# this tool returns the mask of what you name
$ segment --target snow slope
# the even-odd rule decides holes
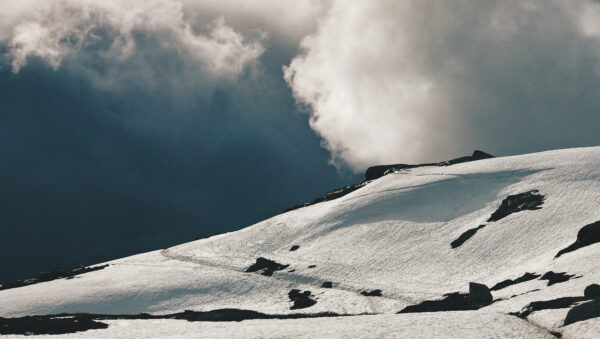
[[[311,313],[327,311],[346,314],[378,314],[368,316],[287,320],[247,320],[240,323],[191,323],[181,320],[154,320],[110,321],[110,328],[71,335],[152,336],[160,327],[182,337],[201,330],[205,336],[266,336],[372,335],[369,329],[376,327],[378,336],[426,337],[436,335],[455,337],[545,337],[549,331],[563,332],[566,337],[600,337],[599,318],[562,326],[569,307],[533,312],[526,321],[506,314],[519,311],[531,302],[583,295],[584,287],[600,281],[600,242],[554,258],[557,252],[573,243],[581,227],[600,220],[600,147],[552,151],[518,156],[489,159],[443,167],[423,167],[386,175],[343,197],[281,214],[242,230],[110,262],[108,268],[84,274],[68,280],[62,279],[0,291],[0,317],[14,317],[35,314],[77,313],[133,314],[144,312],[163,314],[192,310],[203,311],[225,308],[243,308],[270,314]],[[573,276],[570,280],[549,286],[547,281],[536,279],[493,291],[494,303],[477,311],[404,314],[394,314],[409,305],[440,298],[449,292],[468,292],[469,281],[491,286],[506,279],[514,279],[528,272],[542,274],[549,271],[564,272]],[[545,198],[540,209],[519,211],[493,223],[486,221],[507,196],[537,189]],[[269,276],[244,272],[259,256],[290,266]],[[292,310],[288,293],[292,288],[311,291],[317,303],[309,308]],[[482,224],[486,225],[460,247],[452,248],[449,244],[464,232]],[[360,291],[382,289],[382,296],[363,296]],[[320,288],[324,281],[331,281],[334,288]]]

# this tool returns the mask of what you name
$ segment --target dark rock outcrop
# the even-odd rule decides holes
[[[469,287],[469,293],[461,293],[457,292],[445,294],[443,299],[435,300],[427,300],[415,305],[411,305],[406,307],[397,313],[439,312],[444,311],[457,311],[476,310],[486,306],[493,302],[493,298],[487,286],[482,284],[470,282]]]
[[[590,245],[596,243],[600,242],[600,220],[591,224],[589,224],[580,229],[580,231],[578,232],[576,241],[568,247],[561,250],[556,254],[555,259],[566,253],[568,253]]]
[[[26,316],[18,318],[4,318],[0,317],[0,335],[36,335],[49,334],[47,335],[74,333],[95,329],[103,329],[108,328],[108,324],[93,320],[91,317],[81,316]]]
[[[257,319],[292,319],[349,316],[354,314],[339,314],[330,312],[312,313],[277,314],[267,314],[250,310],[236,309],[217,309],[209,311],[191,311],[187,310],[183,312],[160,315],[153,315],[145,313],[121,315],[99,314],[65,314],[34,316],[28,316],[17,318],[0,318],[0,335],[19,334],[24,335],[57,334],[73,333],[93,329],[106,329],[109,325],[100,321],[104,320],[120,320],[177,319],[191,321],[201,321],[220,322],[239,321]]]
[[[382,290],[378,289],[373,289],[375,290],[367,290],[361,291],[361,295],[366,296],[382,296]]]
[[[514,280],[508,279],[498,283],[489,289],[494,291],[499,290],[509,286],[528,281],[536,279],[541,276],[540,274],[530,273],[527,272],[522,276]]]
[[[254,272],[262,270],[261,274],[267,276],[271,276],[275,271],[282,270],[288,267],[290,265],[284,265],[268,259],[262,257],[256,258],[256,263],[251,265],[245,272]]]
[[[517,316],[521,318],[525,319],[532,313],[536,311],[544,310],[549,309],[555,309],[566,308],[570,307],[579,302],[589,300],[589,298],[581,296],[583,297],[564,297],[550,300],[540,301],[531,302],[520,311],[518,312],[512,312],[508,314]]]
[[[600,300],[596,299],[573,307],[570,309],[564,321],[564,326],[570,325],[570,324],[588,319],[600,317]]]
[[[288,250],[291,251],[297,251],[295,250],[299,249],[300,246],[298,245],[294,245]]]
[[[302,292],[297,289],[292,289],[288,294],[289,299],[294,302],[290,309],[301,309],[310,307],[317,303],[316,300],[312,299],[310,291],[306,291]]]
[[[451,242],[451,246],[452,248],[456,248],[460,246],[474,235],[479,230],[485,227],[487,225],[479,225],[478,227],[471,229],[468,230],[463,233],[455,240]]]
[[[493,297],[489,289],[486,285],[473,282],[469,282],[469,299],[472,304],[480,307],[490,305],[493,301]]]
[[[600,285],[596,284],[591,284],[586,287],[584,291],[584,296],[592,298],[600,298]]]
[[[361,183],[345,186],[345,187],[333,190],[318,198],[313,201],[295,205],[283,211],[286,212],[312,205],[325,201],[333,200],[339,198],[363,187],[367,182],[378,178],[398,170],[408,169],[427,166],[448,166],[460,163],[485,159],[495,157],[487,153],[477,150],[470,156],[467,156],[445,161],[434,163],[414,164],[416,165],[403,164],[381,165],[369,167],[365,173],[365,180]]]
[[[453,293],[445,294],[443,299],[437,300],[427,300],[415,305],[411,305],[406,307],[397,313],[409,313],[430,312],[451,311],[455,311],[476,310],[480,308],[470,302],[469,294],[455,292]]]
[[[327,193],[323,196],[313,200],[313,201],[295,205],[291,207],[284,210],[284,213],[290,211],[322,202],[336,199],[346,195],[366,185],[366,182],[362,182],[358,184],[349,185],[341,188],[335,189]]]
[[[330,281],[326,281],[322,283],[321,288],[332,288],[333,286],[332,287],[332,282]]]
[[[576,275],[569,275],[565,273],[567,272],[560,272],[556,273],[552,271],[549,271],[544,274],[540,279],[541,280],[548,280],[548,282],[547,286],[551,286],[551,285],[567,281]]]
[[[501,202],[501,206],[495,211],[487,221],[491,222],[500,220],[509,215],[524,210],[538,210],[543,203],[545,198],[544,195],[538,194],[539,190],[530,190],[530,191],[508,196]]]
[[[104,265],[95,266],[89,267],[80,267],[70,270],[59,271],[45,272],[40,273],[34,277],[7,283],[0,286],[0,290],[21,287],[38,283],[50,281],[63,278],[67,279],[71,279],[79,275],[86,273],[104,269],[110,265],[106,264]]]
[[[466,156],[446,161],[435,163],[413,164],[414,165],[407,164],[403,164],[381,165],[369,167],[365,173],[365,181],[373,180],[381,177],[392,172],[407,169],[429,166],[448,166],[460,163],[486,159],[495,157],[480,150],[475,150],[471,156]]]

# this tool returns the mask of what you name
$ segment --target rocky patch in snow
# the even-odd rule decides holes
[[[476,310],[492,303],[493,299],[489,290],[486,285],[471,282],[469,285],[469,293],[461,293],[457,292],[445,294],[443,299],[437,300],[428,300],[424,301],[419,304],[407,306],[398,313],[436,312],[445,311],[457,311]]]
[[[396,171],[415,168],[429,166],[448,166],[460,163],[486,159],[495,157],[480,150],[475,150],[471,156],[466,156],[446,161],[435,163],[413,164],[414,165],[406,164],[380,165],[369,167],[365,173],[365,181],[368,181],[376,179],[388,174]]]
[[[350,314],[339,314],[331,312],[285,314],[267,314],[251,310],[237,309],[217,309],[209,311],[191,311],[187,310],[183,312],[160,315],[153,315],[146,313],[122,315],[98,314],[66,314],[31,316],[16,318],[0,318],[0,335],[13,334],[31,335],[48,334],[61,334],[72,333],[94,329],[103,329],[109,326],[101,320],[137,320],[160,319],[175,319],[191,321],[226,322],[259,319],[293,319],[348,316],[354,316]]]
[[[339,198],[348,194],[366,185],[366,182],[362,182],[358,184],[349,185],[342,188],[335,189],[327,193],[323,196],[313,200],[313,201],[300,204],[296,205],[284,210],[284,213],[290,211],[304,207],[316,204],[321,202],[333,200]]]
[[[577,297],[563,297],[555,299],[542,301],[535,301],[530,303],[526,306],[519,312],[512,312],[508,314],[517,316],[521,318],[525,319],[532,313],[536,311],[551,309],[569,308],[579,302],[589,300],[591,299],[582,295]]]
[[[333,286],[331,281],[326,281],[322,283],[321,288],[332,288]]]
[[[291,301],[293,301],[293,305],[289,309],[301,309],[310,307],[317,303],[317,301],[311,298],[311,291],[306,291],[302,292],[297,289],[293,289],[289,291],[288,296]]]
[[[592,298],[600,298],[600,285],[596,284],[591,284],[586,287],[584,291],[584,296]]]
[[[503,281],[496,284],[489,289],[493,291],[494,291],[502,289],[509,286],[528,281],[536,279],[541,276],[540,274],[530,273],[528,272],[523,275],[513,280],[509,279]]]
[[[540,209],[545,199],[544,195],[538,194],[539,190],[530,190],[530,191],[508,196],[502,201],[500,206],[490,217],[487,221],[492,222],[500,220],[509,215],[524,210],[535,210]],[[470,229],[463,233],[455,240],[451,242],[451,247],[456,248],[462,245],[473,236],[478,231],[487,225],[483,224],[475,228]]]
[[[596,299],[579,305],[577,305],[570,309],[564,321],[564,326],[577,322],[593,318],[600,317],[600,299]]]
[[[382,296],[382,290],[378,289],[373,289],[375,290],[367,290],[361,291],[361,295],[366,296]]]
[[[294,245],[288,250],[291,251],[297,251],[295,250],[299,249],[300,246],[298,245]]]
[[[284,265],[268,259],[262,257],[256,258],[256,263],[251,265],[245,272],[254,272],[262,270],[261,274],[267,276],[271,276],[275,271],[282,270],[288,267],[290,265]]]
[[[490,217],[487,221],[491,222],[500,220],[509,215],[515,213],[525,210],[538,210],[543,203],[545,198],[544,195],[538,194],[538,190],[530,190],[530,191],[508,196],[502,201],[500,206]]]
[[[463,233],[455,240],[451,242],[451,246],[452,248],[456,248],[460,246],[474,235],[479,230],[485,227],[487,225],[479,225],[478,227],[471,229],[468,230]]]
[[[61,271],[43,272],[32,278],[25,279],[7,283],[0,286],[0,290],[21,287],[38,283],[50,281],[63,278],[70,279],[82,274],[103,269],[110,265],[106,264],[102,265],[90,267],[80,267],[70,270],[65,271]]]
[[[30,335],[53,334],[62,334],[79,332],[94,329],[101,329],[108,328],[108,324],[96,321],[91,316],[63,316],[65,315],[51,316],[27,316],[19,318],[4,318],[0,317],[0,335]]]
[[[435,163],[413,164],[415,165],[403,164],[383,165],[373,166],[368,168],[365,173],[365,178],[363,182],[356,184],[350,185],[330,191],[323,196],[312,201],[296,205],[289,208],[284,211],[285,212],[316,204],[324,201],[328,201],[336,199],[346,195],[366,185],[369,181],[374,180],[388,174],[392,173],[396,171],[415,168],[427,166],[449,166],[455,164],[485,159],[495,157],[480,150],[475,150],[471,156],[466,156],[446,161]]]
[[[551,286],[551,285],[568,281],[570,279],[576,275],[569,275],[565,273],[567,272],[560,272],[556,273],[552,271],[549,271],[544,274],[540,279],[541,280],[548,280],[548,285],[546,286]]]
[[[589,224],[580,229],[580,231],[578,232],[576,241],[568,247],[561,250],[556,254],[555,259],[566,253],[572,252],[581,248],[600,242],[600,220],[591,224]]]

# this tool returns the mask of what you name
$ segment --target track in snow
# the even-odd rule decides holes
[[[159,252],[162,256],[168,259],[191,263],[198,265],[208,266],[208,267],[226,270],[241,273],[248,273],[235,267],[218,264],[204,260],[192,259],[171,254],[169,250],[166,249]],[[366,298],[370,314],[381,314],[378,303],[374,298],[381,298],[404,302],[407,300],[396,298],[380,296],[376,297],[366,296],[362,295],[360,290],[349,289],[347,288],[342,288],[338,286],[329,288],[352,293],[362,297]],[[315,283],[298,281],[289,277],[273,276],[265,276],[258,274],[254,274],[257,276],[266,279],[276,279],[281,281],[292,282],[301,285],[309,285],[321,289],[320,285]]]

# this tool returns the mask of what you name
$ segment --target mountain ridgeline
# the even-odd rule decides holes
[[[479,150],[475,150],[472,155],[435,163],[411,164],[402,164],[380,165],[372,166],[367,169],[365,173],[365,178],[363,182],[346,186],[341,188],[335,189],[327,193],[323,196],[315,199],[311,202],[307,202],[295,205],[283,211],[285,212],[291,211],[300,208],[313,205],[321,202],[333,200],[344,196],[362,187],[371,181],[379,178],[388,174],[404,170],[409,170],[415,168],[429,166],[448,166],[456,164],[492,158],[495,156]]]

